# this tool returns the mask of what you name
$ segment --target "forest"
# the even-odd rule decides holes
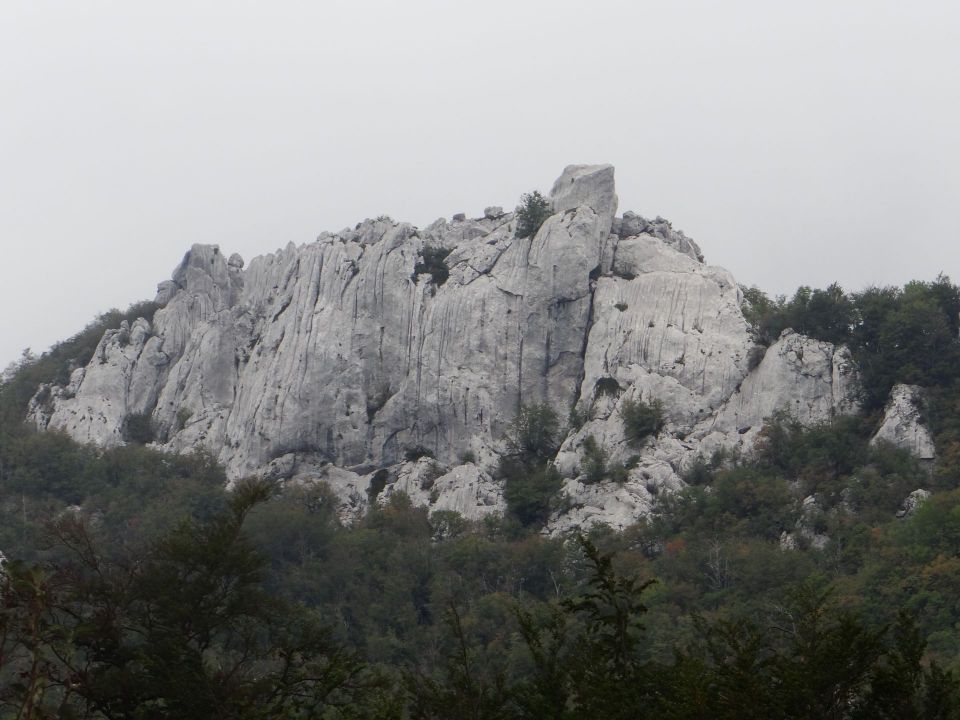
[[[539,532],[543,519],[562,500],[548,456],[563,422],[540,407],[523,408],[511,428],[510,454],[500,462],[509,512],[475,524],[451,512],[428,512],[397,493],[350,528],[338,522],[335,500],[323,485],[279,485],[249,479],[226,491],[224,470],[207,454],[171,455],[137,442],[105,451],[82,445],[57,432],[35,432],[22,421],[39,384],[64,380],[71,366],[88,362],[104,330],[156,308],[146,305],[109,313],[40,357],[27,356],[0,384],[0,549],[3,553],[0,617],[0,718],[408,718],[412,719],[617,718],[960,718],[960,294],[959,288],[943,275],[934,281],[848,293],[836,285],[773,298],[754,288],[743,289],[758,356],[787,328],[849,347],[861,371],[863,413],[806,428],[784,413],[771,418],[750,456],[722,453],[698,461],[688,472],[684,491],[659,495],[651,517],[621,532],[598,526],[585,535],[551,537]],[[868,443],[896,382],[923,387],[923,418],[934,434],[938,459],[929,467],[896,447]],[[629,415],[637,433],[659,432],[656,407],[633,407]],[[919,488],[931,493],[925,501],[907,509],[903,501]]]

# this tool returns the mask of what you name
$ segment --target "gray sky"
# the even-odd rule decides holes
[[[401,1],[137,2],[2,0],[0,15],[0,369],[28,346],[39,351],[79,330],[100,311],[151,297],[193,242],[210,242],[249,258],[383,213],[421,225],[460,211],[477,216],[488,203],[513,207],[524,190],[546,190],[567,163],[606,162],[616,164],[620,209],[667,217],[699,242],[709,262],[729,268],[740,282],[779,292],[837,281],[849,289],[960,274],[960,8],[956,1],[685,1]]]

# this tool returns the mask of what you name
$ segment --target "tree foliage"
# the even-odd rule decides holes
[[[263,589],[264,560],[248,542],[241,528],[252,507],[270,494],[268,485],[248,483],[234,489],[228,510],[204,522],[184,522],[147,549],[135,562],[133,556],[107,560],[90,529],[75,516],[64,517],[51,528],[57,544],[68,553],[63,561],[30,568],[15,563],[8,569],[3,589],[4,609],[0,622],[4,642],[2,675],[23,680],[5,683],[0,697],[25,717],[150,718],[255,718],[360,717],[380,685],[361,660],[338,645],[313,613],[269,595]]]
[[[0,717],[275,717],[570,718],[589,717],[740,718],[747,707],[755,718],[956,718],[960,663],[960,385],[956,361],[957,288],[942,279],[849,295],[830,288],[767,302],[766,337],[776,339],[777,323],[849,345],[863,372],[868,413],[807,428],[785,414],[771,418],[751,455],[722,454],[689,468],[690,488],[656,494],[651,517],[621,532],[595,525],[585,543],[539,533],[560,502],[561,479],[551,462],[561,439],[560,423],[549,405],[522,407],[506,432],[507,453],[500,465],[507,515],[473,523],[448,511],[430,514],[398,492],[347,528],[340,523],[343,502],[321,483],[290,485],[275,494],[243,484],[227,493],[223,469],[208,455],[176,456],[136,444],[105,450],[79,445],[61,433],[36,433],[21,422],[31,382],[68,376],[72,360],[96,348],[95,333],[71,349],[26,363],[0,389],[0,546],[6,556],[0,611]],[[935,431],[938,457],[933,473],[901,450],[870,442],[880,405],[895,381],[925,385],[923,417]],[[587,479],[623,475],[597,443],[585,443]],[[661,427],[648,408],[627,427],[628,403],[624,429],[639,444]],[[935,493],[907,514],[900,509],[906,495],[923,486]],[[801,541],[808,526],[826,541],[816,546]],[[801,538],[788,551],[783,536]]]
[[[559,446],[560,428],[558,415],[547,403],[522,405],[507,430],[505,438],[509,453],[500,459],[498,473],[504,482],[504,496],[509,512],[524,526],[541,525],[547,520],[562,482],[559,474],[551,461]]]
[[[860,369],[865,403],[869,409],[882,407],[895,383],[907,383],[925,386],[949,386],[960,380],[960,289],[942,274],[933,282],[911,282],[903,287],[870,288],[855,294],[846,294],[836,282],[823,290],[800,287],[789,301],[784,296],[772,299],[756,288],[744,288],[744,312],[757,342],[768,346],[787,328],[820,340],[849,346]]]
[[[554,212],[550,200],[544,197],[538,191],[522,194],[520,204],[516,209],[516,215],[517,225],[515,234],[517,238],[525,238],[534,236],[543,224]]]
[[[509,450],[514,454],[531,461],[542,461],[553,457],[559,445],[560,437],[560,426],[557,414],[548,403],[541,403],[529,405],[522,405],[507,430],[506,439]]]
[[[583,448],[583,460],[581,468],[587,483],[596,483],[602,480],[607,474],[608,453],[604,449],[596,440],[593,435],[589,435],[584,439]]]
[[[449,269],[445,261],[452,250],[437,246],[424,246],[422,252],[422,261],[417,263],[414,271],[415,275],[429,274],[432,280],[437,287],[442,286],[447,280],[449,276]]]
[[[40,385],[50,383],[64,385],[68,383],[73,369],[85,366],[91,359],[106,330],[119,328],[123,321],[131,323],[141,316],[150,322],[159,307],[156,303],[146,301],[132,305],[124,312],[113,309],[101,315],[79,333],[68,339],[53,346],[49,351],[38,357],[33,357],[26,351],[23,359],[11,372],[11,377],[0,385],[0,420],[6,428],[13,428],[21,423],[25,415],[28,402]]]
[[[648,403],[643,400],[623,399],[620,409],[620,413],[623,423],[626,438],[633,446],[639,446],[649,437],[657,435],[662,429],[665,423],[662,404],[658,399]]]

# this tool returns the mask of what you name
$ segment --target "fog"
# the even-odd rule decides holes
[[[193,242],[216,243],[247,258],[382,214],[421,225],[460,212],[479,216],[485,204],[513,207],[525,190],[547,190],[566,164],[608,162],[616,165],[620,209],[667,217],[700,244],[708,262],[729,268],[740,282],[776,293],[838,281],[847,289],[933,278],[942,271],[960,280],[960,4],[949,2],[611,2],[427,2],[251,2],[77,3],[6,0],[0,8],[0,369],[28,347],[38,352],[79,330],[99,312],[151,297]]]

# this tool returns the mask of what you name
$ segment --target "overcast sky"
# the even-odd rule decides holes
[[[941,271],[960,279],[960,2],[946,1],[756,2],[451,0],[263,2],[58,2],[1,0],[0,22],[0,369],[29,345],[37,352],[79,330],[99,312],[151,297],[193,242],[213,243],[249,258],[382,213],[420,225],[461,211],[476,216],[490,203],[512,208],[524,190],[547,190],[566,164],[608,162],[616,165],[620,209],[665,216],[699,242],[709,262],[729,268],[741,282],[779,293],[838,281],[847,289],[933,278]]]

